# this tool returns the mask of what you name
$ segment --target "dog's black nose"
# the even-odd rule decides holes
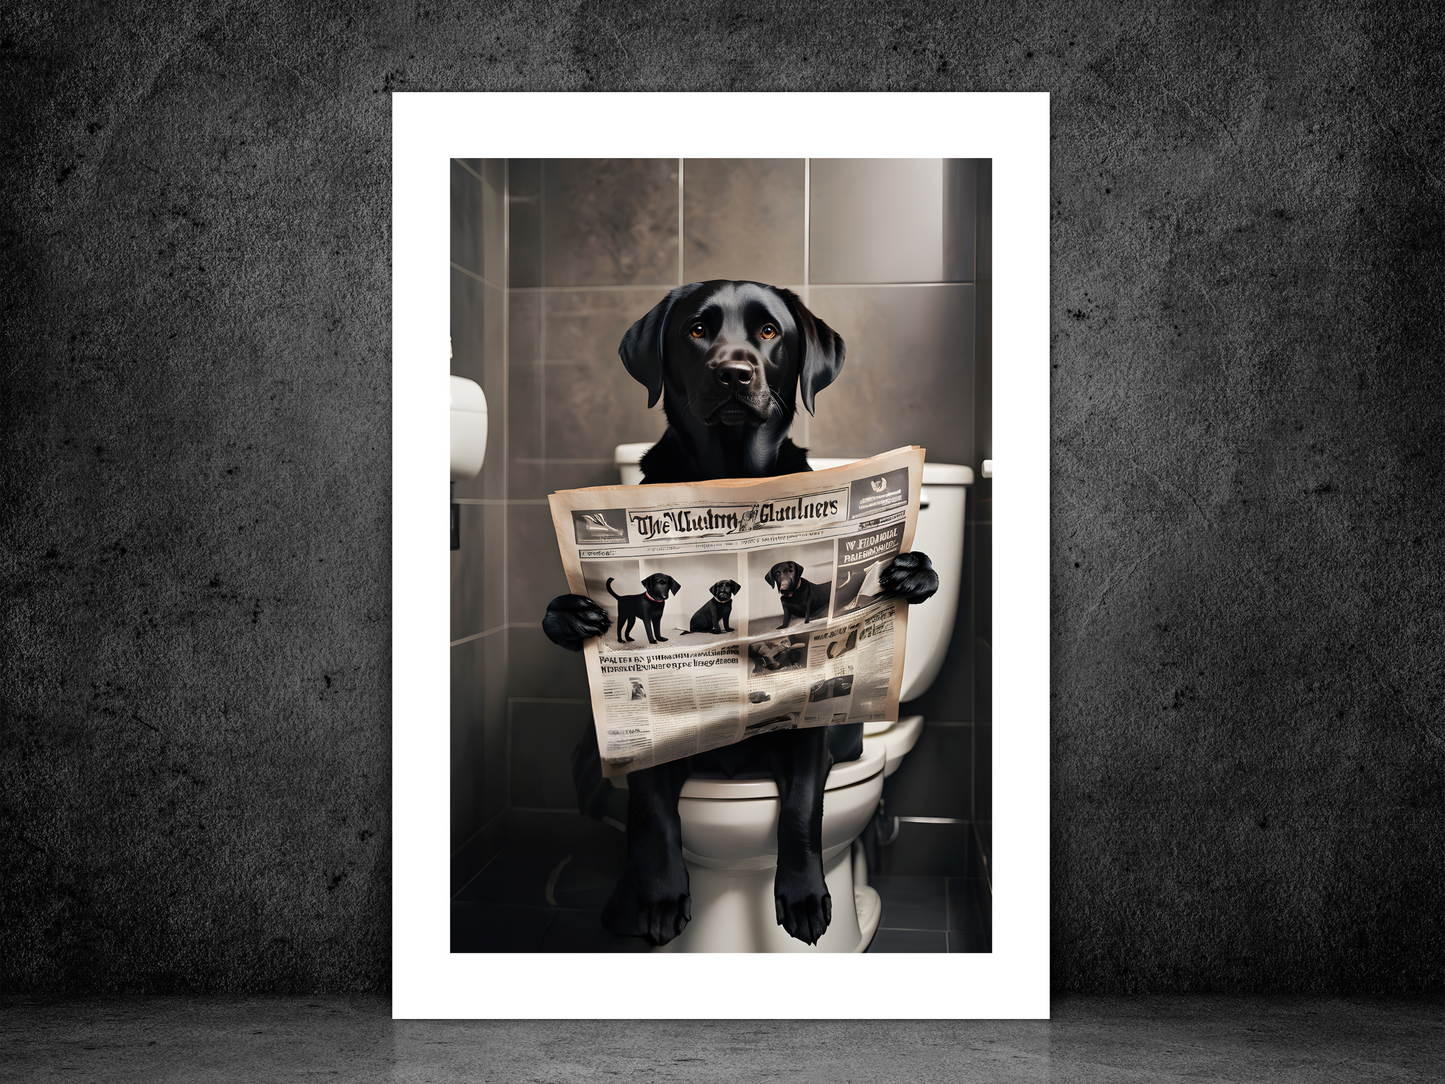
[[[753,369],[750,363],[740,358],[730,358],[721,362],[715,369],[715,374],[720,383],[728,387],[740,387],[749,385],[752,381]]]

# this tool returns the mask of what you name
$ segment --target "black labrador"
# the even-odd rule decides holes
[[[733,598],[741,589],[741,585],[735,581],[728,579],[717,581],[709,590],[712,597],[691,616],[689,630],[681,635],[693,633],[708,633],[717,634],[734,631],[729,623],[733,605]]]
[[[815,396],[836,380],[846,355],[842,338],[809,311],[792,291],[751,282],[715,280],[679,286],[630,328],[618,349],[627,371],[647,389],[650,407],[661,398],[669,427],[641,462],[645,483],[688,482],[741,477],[767,477],[809,470],[805,451],[787,439],[798,401],[812,414]],[[775,896],[777,922],[792,936],[814,945],[831,923],[831,899],[823,877],[821,831],[824,785],[831,765],[862,756],[862,725],[777,730],[724,747],[628,774],[627,862],[601,919],[608,930],[663,945],[682,932],[691,916],[688,876],[682,854],[677,804],[683,784],[693,772],[719,773],[726,778],[763,771],[776,779],[781,802]],[[542,627],[553,642],[573,650],[610,627],[607,612],[585,595],[564,595],[550,603]],[[926,555],[901,553],[881,575],[885,595],[917,604],[933,596],[939,582]],[[612,785],[601,777],[595,741],[580,745],[573,764],[582,811],[598,817]]]
[[[631,632],[636,622],[640,618],[649,643],[666,642],[668,638],[661,635],[660,623],[669,593],[675,595],[682,586],[672,577],[662,573],[655,573],[641,580],[643,593],[623,596],[612,590],[613,578],[607,578],[606,589],[618,603],[618,640],[622,643],[634,642]]]
[[[777,629],[785,629],[794,617],[800,617],[804,623],[827,615],[831,594],[832,583],[822,584],[814,583],[803,578],[803,566],[793,561],[777,562],[764,577],[767,584],[778,589],[782,605],[783,622]]]

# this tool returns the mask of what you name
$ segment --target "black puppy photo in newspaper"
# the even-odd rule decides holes
[[[797,629],[805,625],[826,623],[830,612],[834,576],[832,539],[762,548],[747,553],[747,583],[750,588],[748,632],[752,636]]]
[[[581,562],[588,596],[605,609],[612,619],[612,629],[600,642],[601,649],[611,651],[637,650],[658,642],[657,632],[667,615],[670,597],[675,593],[665,574],[658,577],[654,570],[644,570],[638,560],[588,560]]]
[[[643,558],[640,562],[643,577],[659,574],[669,576],[680,586],[669,603],[662,623],[664,635],[671,641],[677,637],[689,637],[682,642],[689,648],[737,638],[745,610],[740,599],[745,587],[738,580],[740,572],[737,554],[726,552]]]

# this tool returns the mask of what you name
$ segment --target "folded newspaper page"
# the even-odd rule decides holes
[[[610,486],[557,492],[549,498],[569,589],[592,598],[614,618],[610,631],[583,644],[604,775],[610,778],[780,729],[896,719],[903,667],[908,605],[879,599],[879,573],[896,555],[910,549],[917,522],[925,450],[913,446],[826,470],[767,478],[637,486]]]

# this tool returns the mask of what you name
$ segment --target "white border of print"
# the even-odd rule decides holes
[[[1042,94],[597,94],[398,94],[393,96],[393,1008],[395,1018],[1047,1018],[1049,1009],[1048,712],[1049,98]],[[752,157],[758,154],[757,133],[747,125],[696,124],[696,117],[781,115],[791,117],[786,154],[798,157],[980,157],[993,159],[994,640],[993,951],[989,954],[892,955],[454,954],[449,953],[449,704],[446,503],[450,157]]]

